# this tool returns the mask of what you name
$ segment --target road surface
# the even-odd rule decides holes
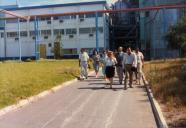
[[[123,86],[118,84],[117,78],[114,82],[115,84],[113,87],[116,89],[103,88],[106,86],[104,81],[100,78],[96,78],[92,76],[87,80],[74,83],[69,86],[63,88],[57,92],[50,95],[18,110],[9,113],[1,117],[0,118],[0,128],[157,128],[153,113],[151,109],[151,106],[144,88],[141,86],[136,86],[133,88],[128,88],[127,90],[123,90]]]

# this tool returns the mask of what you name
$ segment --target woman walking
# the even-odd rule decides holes
[[[100,61],[100,57],[97,51],[94,51],[93,54],[92,58],[93,60],[93,65],[96,75],[96,79],[98,76],[99,69]]]
[[[105,71],[107,79],[110,81],[110,88],[112,88],[113,80],[113,78],[115,74],[115,66],[117,62],[115,57],[114,56],[112,51],[108,51],[107,57],[108,56],[105,61],[106,66],[106,70]]]

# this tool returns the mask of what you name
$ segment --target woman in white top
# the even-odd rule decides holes
[[[115,74],[115,66],[117,62],[115,57],[113,56],[113,52],[112,51],[108,51],[107,57],[108,56],[105,60],[106,69],[105,70],[106,76],[107,78],[110,82],[110,88],[112,88],[113,80],[113,78]]]

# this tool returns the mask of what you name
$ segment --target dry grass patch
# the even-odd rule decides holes
[[[154,95],[162,105],[164,109],[165,114],[168,120],[169,125],[172,127],[186,127],[186,60],[184,59],[180,59],[178,60],[165,61],[153,62],[147,63],[145,66],[145,73],[150,84]]]

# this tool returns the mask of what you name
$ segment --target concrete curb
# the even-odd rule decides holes
[[[145,78],[144,81],[142,82],[144,82],[147,93],[148,96],[151,104],[154,115],[158,128],[168,128],[168,126],[161,110],[160,106],[154,97],[149,85],[149,84],[146,80]]]
[[[29,97],[23,100],[21,100],[17,103],[13,105],[9,106],[6,107],[0,110],[0,116],[2,116],[12,111],[14,111],[18,110],[18,109],[26,106],[34,102],[38,101],[38,100],[43,98],[51,94],[56,92],[61,89],[72,84],[73,83],[77,82],[78,80],[77,78],[66,82],[62,84],[52,88],[48,90],[42,92],[37,95]],[[92,71],[88,73],[90,74],[89,75],[93,73],[93,71]]]

